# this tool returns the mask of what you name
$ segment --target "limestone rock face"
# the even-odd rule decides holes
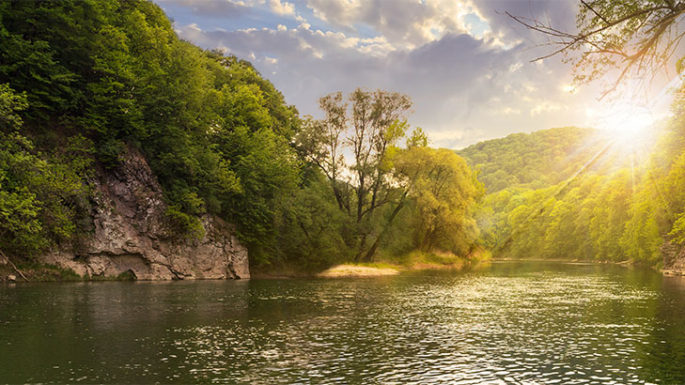
[[[662,254],[664,257],[664,263],[663,270],[664,274],[671,275],[681,275],[685,276],[685,247],[682,247],[669,242],[666,242],[661,248]]]
[[[100,170],[95,182],[92,216],[92,234],[83,235],[79,246],[73,248],[53,251],[41,257],[42,262],[73,270],[80,275],[90,277],[115,277],[121,274],[129,274],[140,280],[201,279],[242,279],[250,277],[247,250],[236,238],[233,226],[216,217],[208,215],[201,218],[206,233],[202,239],[187,240],[172,236],[166,226],[165,212],[167,207],[162,198],[162,190],[143,155],[131,148],[119,167],[113,170]]]

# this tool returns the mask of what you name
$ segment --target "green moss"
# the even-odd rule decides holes
[[[128,271],[123,272],[116,277],[116,280],[121,281],[133,281],[137,280],[137,278],[135,274],[130,270],[126,270]]]
[[[85,280],[71,269],[65,269],[55,265],[47,264],[42,264],[31,261],[29,262],[21,263],[17,264],[17,268],[23,272],[30,281],[44,282],[45,281],[52,281],[75,282]]]

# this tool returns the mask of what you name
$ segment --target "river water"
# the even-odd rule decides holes
[[[685,278],[664,277],[653,271],[615,266],[509,262],[496,263],[466,272],[422,272],[382,278],[172,282],[115,282],[23,284],[0,286],[0,382],[117,383],[422,383],[566,383],[662,383],[685,384]]]

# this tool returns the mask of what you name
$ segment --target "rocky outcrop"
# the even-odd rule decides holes
[[[665,275],[681,275],[685,276],[685,247],[679,246],[670,242],[666,242],[661,248],[661,251],[664,258],[664,265],[662,270]]]
[[[165,213],[167,208],[162,198],[162,190],[143,155],[138,151],[131,149],[118,167],[112,170],[100,170],[94,184],[92,232],[81,237],[80,245],[67,249],[55,250],[41,257],[42,262],[73,270],[78,274],[87,277],[114,277],[126,274],[140,280],[198,279],[225,279],[250,278],[247,251],[236,238],[234,229],[231,225],[216,217],[208,215],[201,218],[205,232],[202,239],[180,239],[168,230]]]

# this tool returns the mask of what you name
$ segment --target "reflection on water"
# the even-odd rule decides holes
[[[428,272],[370,279],[310,280],[276,280],[137,283],[32,284],[0,287],[0,382],[168,382],[293,383],[297,382],[396,383],[685,383],[685,278],[663,277],[653,271],[611,266],[522,263],[494,263],[489,267],[465,273]]]

